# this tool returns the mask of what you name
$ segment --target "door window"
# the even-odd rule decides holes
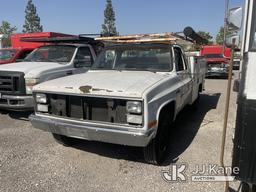
[[[78,49],[75,59],[75,67],[79,68],[82,67],[90,67],[92,65],[93,61],[93,60],[90,49],[88,48],[90,47],[82,47]]]
[[[25,51],[24,51],[20,54],[16,60],[16,62],[20,62],[24,60],[27,56],[28,54],[32,52],[32,50],[27,50]]]
[[[186,65],[185,67],[183,55],[180,48],[176,47],[174,49],[174,54],[176,69],[176,71],[182,71],[186,70]]]

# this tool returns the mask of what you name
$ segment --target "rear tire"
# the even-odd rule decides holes
[[[62,145],[67,147],[72,145],[74,143],[74,139],[71,138],[66,136],[53,133],[52,132],[53,137],[57,143],[61,144]]]
[[[160,115],[158,129],[156,137],[149,143],[149,145],[143,148],[144,158],[146,162],[152,164],[157,165],[161,165],[164,161],[166,158],[169,146],[169,142],[171,126],[172,122],[172,114],[170,114],[170,110],[163,110]]]

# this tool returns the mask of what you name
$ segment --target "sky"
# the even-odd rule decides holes
[[[175,32],[180,32],[187,26],[191,26],[197,31],[206,31],[215,37],[220,27],[224,24],[225,4],[224,0],[112,0],[113,5],[116,16],[116,25],[118,32],[122,35],[142,33]],[[37,12],[40,18],[45,31],[59,32],[73,34],[77,34],[100,33],[102,25],[104,21],[104,12],[106,0],[33,0],[33,2],[37,8]],[[22,27],[24,23],[25,11],[27,0],[1,0],[0,7],[0,21],[5,20],[18,28],[18,32],[22,32]],[[230,0],[236,4],[240,4],[243,0]]]

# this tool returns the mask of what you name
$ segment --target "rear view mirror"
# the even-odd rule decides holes
[[[228,31],[233,32],[237,31],[241,29],[242,23],[243,12],[242,7],[234,7],[236,8],[231,8],[228,13],[227,21],[227,25]]]

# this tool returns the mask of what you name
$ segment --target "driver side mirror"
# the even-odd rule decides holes
[[[242,25],[242,21],[243,13],[242,7],[234,7],[236,8],[231,8],[228,13],[227,22],[226,20],[227,24],[228,30],[230,32],[236,32],[240,30]]]

